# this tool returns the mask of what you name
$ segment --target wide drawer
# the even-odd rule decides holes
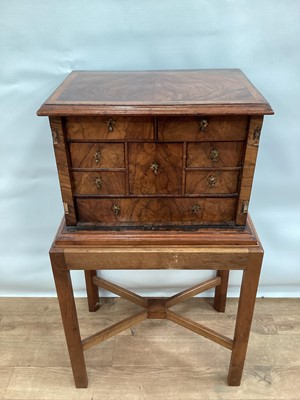
[[[74,192],[79,195],[126,195],[125,183],[126,181],[125,176],[125,172],[118,172],[108,171],[102,172],[73,172]]]
[[[182,144],[174,143],[129,143],[129,177],[130,193],[136,195],[159,194],[181,194],[182,178],[182,166],[183,162],[182,149]]]
[[[124,144],[90,143],[70,143],[70,152],[72,167],[75,168],[125,168],[124,155]]]
[[[203,142],[201,143],[187,143],[187,155],[186,166],[190,167],[241,167],[244,154],[244,142]]]
[[[147,225],[199,225],[203,224],[222,225],[230,225],[234,223],[235,216],[236,198],[230,198],[153,198],[95,199],[84,199],[76,198],[79,222],[87,222],[108,225],[126,225],[130,226]]]
[[[233,194],[237,193],[238,187],[238,183],[239,171],[231,171],[209,170],[210,171],[204,170],[206,171],[188,171],[186,174],[186,194]]]
[[[158,129],[158,140],[171,142],[182,141],[217,141],[244,140],[246,136],[248,124],[248,117],[242,116],[212,116],[207,118],[205,117],[196,116],[194,117],[159,117],[157,121]]]
[[[154,130],[153,119],[150,117],[123,117],[119,116],[115,117],[103,116],[97,117],[67,117],[65,121],[65,125],[67,133],[69,139],[76,140],[119,140],[153,140],[154,136]]]

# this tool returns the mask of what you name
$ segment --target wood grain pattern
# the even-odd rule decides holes
[[[300,335],[300,322],[299,313],[291,314],[293,313],[288,312],[287,314],[283,314],[279,316],[275,316],[274,318],[274,322],[276,327],[276,333],[277,331],[279,335],[285,334],[283,335]],[[299,305],[299,310],[300,308],[300,304]],[[300,299],[299,302],[300,303]]]
[[[166,311],[167,311],[165,307],[165,298],[149,298],[148,301],[148,314],[147,318],[152,319],[165,319],[166,317]]]
[[[227,297],[228,284],[229,276],[229,270],[218,270],[217,272],[217,276],[221,279],[221,283],[217,286],[215,290],[214,303],[214,307],[216,311],[221,312],[225,312],[225,309]]]
[[[232,351],[227,384],[235,386],[240,385],[247,348],[263,254],[263,250],[252,225],[246,235],[232,233],[247,224],[245,201],[249,201],[263,114],[272,113],[271,107],[239,70],[211,70],[207,71],[193,71],[78,73],[71,75],[41,108],[40,114],[61,112],[57,127],[53,132],[55,146],[63,143],[65,184],[72,201],[75,193],[75,205],[70,203],[74,225],[79,221],[80,227],[98,230],[98,239],[84,231],[75,238],[74,234],[62,239],[64,231],[60,230],[55,241],[61,241],[59,245],[54,244],[50,251],[51,260],[75,383],[77,387],[87,387],[87,377],[83,350],[103,341],[147,318],[168,319],[225,347]],[[220,285],[220,290],[215,292],[214,308],[224,311],[229,270],[244,270],[235,330],[233,340],[213,329],[167,309],[168,302],[163,298],[147,299],[147,309],[90,335],[82,341],[80,333],[69,270],[94,271],[85,273],[90,310],[95,311],[98,295],[93,284],[105,287],[145,305],[143,299],[129,291],[95,276],[97,269],[129,269],[133,270],[180,269],[218,270],[217,277],[183,291],[170,298],[171,305],[209,287]],[[116,242],[117,235],[101,235],[100,227],[111,230],[115,234],[117,229],[174,229],[173,236],[167,238],[173,245],[159,243],[157,234],[123,236],[124,242]],[[206,232],[206,239],[212,241],[205,246],[198,235],[192,244],[180,245],[203,226],[215,227],[213,234]],[[181,232],[177,239],[176,230],[182,227],[191,229],[186,237]],[[221,226],[232,230],[230,238],[220,231]],[[239,239],[251,240],[249,245],[238,245]],[[70,156],[74,163],[71,176]],[[98,165],[104,160],[106,167]],[[107,147],[120,144],[119,148]],[[88,186],[93,178],[93,187]],[[239,182],[240,169],[243,174]]]
[[[192,246],[203,245],[210,245],[213,243],[216,245],[228,245],[232,244],[239,245],[257,245],[257,239],[253,232],[251,217],[248,215],[247,223],[245,227],[241,229],[237,229],[234,227],[219,228],[221,227],[202,227],[193,231],[180,229],[147,231],[139,230],[118,230],[114,229],[109,231],[97,230],[94,225],[92,230],[84,223],[80,227],[72,228],[66,227],[64,220],[62,222],[55,240],[55,245],[58,247],[62,246],[66,247],[83,246],[94,246],[101,247],[106,246],[110,247],[117,243],[123,246],[150,245],[157,246],[168,245],[188,245]]]
[[[147,140],[153,140],[154,136],[153,125],[153,119],[150,117],[127,117],[117,116],[112,119],[115,123],[111,133],[108,128],[107,123],[111,116],[107,115],[102,117],[70,117],[66,118],[65,124],[68,137],[73,140],[86,140],[90,141],[105,140],[109,141],[114,140],[134,140],[138,141]]]
[[[199,170],[195,171],[190,171],[186,172],[186,194],[233,194],[237,193],[238,189],[238,185],[239,171],[206,170],[204,171]]]
[[[147,311],[140,311],[140,312],[121,321],[117,322],[117,323],[94,334],[82,340],[82,345],[84,350],[85,350],[112,337],[121,332],[141,322],[147,318]]]
[[[233,340],[224,336],[224,335],[219,334],[213,330],[206,327],[187,318],[179,315],[172,311],[168,310],[167,313],[167,319],[192,331],[217,343],[231,350],[232,350],[233,346]]]
[[[81,341],[74,296],[71,279],[69,271],[65,269],[65,265],[63,253],[52,248],[50,251],[50,256],[57,294],[60,307],[61,315],[68,347],[69,355],[75,383],[77,388],[86,388],[88,384],[87,374]]]
[[[78,264],[80,269],[100,269],[110,268],[111,262],[117,269],[130,267],[136,270],[138,262],[145,269],[150,268],[155,270],[157,265],[165,265],[169,269],[184,268],[183,265],[196,268],[197,262],[201,263],[200,269],[205,269],[207,264],[212,269],[244,269],[242,285],[236,327],[233,340],[203,325],[165,309],[166,303],[164,299],[154,299],[148,302],[149,306],[148,312],[142,312],[117,323],[112,326],[94,334],[82,341],[83,348],[87,348],[110,337],[140,321],[140,318],[166,318],[210,339],[233,351],[228,376],[228,384],[232,386],[240,385],[248,342],[255,300],[255,294],[257,289],[263,251],[259,243],[257,246],[243,248],[239,248],[234,245],[226,248],[215,247],[209,248],[204,247],[200,248],[190,247],[183,249],[177,247],[174,253],[171,248],[152,249],[148,248],[103,248],[63,248],[64,266],[74,270]],[[71,360],[72,356],[70,348],[73,336],[67,337]],[[214,284],[221,279],[216,278],[209,282]],[[178,296],[188,296],[187,290]],[[83,259],[89,265],[83,268]],[[84,368],[84,363],[79,363],[80,368]],[[219,267],[217,263],[220,255],[221,257]],[[197,290],[193,286],[190,291]],[[76,384],[79,384],[74,374]],[[67,323],[68,317],[64,322]]]
[[[54,92],[38,111],[38,115],[69,115],[74,113],[86,115],[92,115],[107,114],[109,109],[118,114],[158,113],[163,114],[175,113],[179,114],[197,113],[202,114],[207,112],[221,114],[227,113],[234,114],[272,114],[273,112],[270,106],[263,97],[254,87],[240,70],[234,69],[214,70],[141,71],[73,71],[58,90]]]
[[[186,167],[204,167],[211,168],[234,167],[240,167],[242,164],[244,153],[243,155],[244,142],[204,142],[200,143],[187,143],[187,156]],[[210,153],[216,150],[218,153],[217,157],[214,162]]]
[[[68,212],[65,216],[67,225],[75,225],[77,220],[76,217],[76,212],[73,197],[73,192],[72,181],[70,177],[70,162],[68,156],[67,146],[61,118],[55,117],[51,117],[49,120],[52,133],[56,138],[54,145],[54,149],[59,179],[62,198],[63,202],[67,203],[68,207]]]
[[[5,392],[13,372],[14,367],[10,367],[2,368],[0,366],[0,398],[3,399],[4,399]]]
[[[89,310],[90,312],[94,312],[98,310],[100,306],[99,292],[98,288],[94,283],[94,278],[97,278],[97,271],[84,271],[85,275],[85,279],[87,294],[88,304]]]
[[[135,143],[131,143],[129,146],[129,175],[130,193],[135,195],[140,194],[181,194],[182,168],[182,144],[177,144]],[[157,165],[157,171],[152,169],[155,162]]]
[[[155,199],[157,198],[103,199],[83,199],[77,198],[76,202],[77,204],[79,221],[101,224],[126,225],[130,226],[144,224],[156,225],[173,224],[222,224],[229,225],[233,223],[235,215],[236,198],[163,198]],[[115,214],[112,209],[114,204],[120,207],[119,214]],[[197,207],[196,212],[192,211],[195,204]]]
[[[74,172],[72,173],[74,181],[74,193],[78,195],[97,195],[101,196],[108,195],[126,195],[125,176],[125,172],[103,171],[97,172]]]
[[[191,333],[181,328],[183,336],[180,341],[172,339],[171,332],[166,325],[164,330],[169,334],[168,342],[158,335],[140,340],[133,336],[129,339],[121,337],[117,344],[115,360],[119,351],[125,347],[117,361],[124,357],[123,365],[101,368],[101,379],[99,379],[99,368],[89,368],[90,387],[83,392],[76,390],[72,385],[72,374],[69,368],[61,366],[58,361],[55,367],[41,368],[24,366],[14,369],[5,394],[5,400],[91,400],[131,400],[150,400],[203,400],[212,399],[233,400],[295,400],[295,396],[300,390],[300,382],[298,378],[300,371],[300,367],[281,363],[256,366],[255,359],[247,363],[244,373],[244,377],[240,387],[224,387],[224,368],[229,352],[225,349],[215,358],[215,344],[210,345],[208,341],[199,337],[192,338]],[[264,345],[258,337],[253,352],[258,359]],[[287,340],[282,344],[283,354],[286,354]],[[138,364],[134,362],[142,358],[143,363]],[[276,352],[276,345],[272,351],[269,343],[270,352]],[[167,349],[166,355],[160,348]],[[215,366],[209,363],[214,360]]]
[[[193,248],[178,248],[178,246],[169,248],[153,247],[126,248],[122,247],[106,248],[87,248],[83,249],[77,247],[64,249],[64,254],[67,268],[77,270],[87,269],[106,270],[114,269],[127,270],[156,270],[160,269],[189,270],[195,269],[208,270],[216,269],[229,270],[239,270],[247,267],[249,255],[249,249],[245,248],[228,249],[227,247],[216,247],[204,248],[200,246]],[[87,262],[87,256],[89,261]]]
[[[262,263],[263,253],[262,248],[261,251],[251,255],[248,259],[248,268],[244,270],[239,301],[234,337],[234,344],[232,350],[231,358],[228,375],[228,385],[233,386],[240,386],[247,349],[251,326],[255,303],[256,295]]]
[[[253,180],[256,162],[258,150],[259,142],[259,138],[255,137],[255,130],[261,130],[263,122],[263,117],[252,117],[250,123],[249,127],[247,143],[241,180],[241,185],[238,204],[237,207],[236,225],[244,225],[246,221],[247,217],[247,213],[243,213],[243,205],[245,202],[249,202],[250,198]]]
[[[208,117],[208,125],[204,132],[200,130],[200,122],[203,117],[158,117],[158,139],[162,141],[174,142],[181,141],[193,141],[191,142],[199,141],[220,141],[243,140],[245,139],[248,125],[248,118],[244,116],[224,116],[218,117],[214,116]]]
[[[93,281],[94,285],[107,290],[124,298],[146,309],[148,305],[146,300],[142,297],[124,288],[113,283],[103,279],[96,276],[94,276]]]
[[[226,225],[245,226],[247,218],[247,207],[250,197],[262,119],[261,114],[273,113],[270,106],[240,70],[193,70],[189,71],[114,71],[73,72],[39,110],[39,115],[46,115],[47,110],[56,113],[58,109],[62,110],[61,117],[53,119],[57,162],[68,227],[84,223],[103,225],[116,223],[116,226],[125,225],[134,215],[132,226],[148,224],[154,226],[174,225],[174,220],[167,221],[167,215],[184,225],[186,218],[178,217],[176,198],[181,196],[186,198],[199,197],[238,197],[234,217],[228,212]],[[107,217],[103,219],[98,207],[91,204],[91,209],[101,215],[101,221],[87,210],[77,209],[83,199],[76,201],[76,196],[89,197],[123,198],[161,197],[165,205],[171,197],[175,199],[173,206],[161,206],[155,199],[150,203],[143,203],[148,209],[142,209],[142,203],[123,203],[123,211],[117,210],[114,218],[106,203]],[[212,215],[203,214],[201,204],[194,203],[194,216],[187,219],[187,223],[193,225],[224,224],[224,212],[217,221],[212,207]],[[90,214],[86,222],[82,218],[86,213]],[[200,221],[196,215],[204,215],[204,220]],[[124,209],[130,213],[125,217]],[[131,206],[138,207],[131,212]],[[136,212],[140,214],[139,223]],[[158,221],[156,215],[163,219]]]
[[[102,143],[70,143],[70,152],[72,167],[75,168],[125,168],[124,155],[124,144],[108,143],[110,144]]]
[[[209,289],[220,285],[221,281],[221,277],[217,277],[208,280],[204,282],[199,283],[175,295],[168,298],[166,302],[166,307],[171,307],[187,299],[205,291]]]
[[[0,297],[0,314],[6,318],[0,322],[1,340],[0,395],[7,400],[59,400],[90,399],[99,400],[104,398],[108,400],[132,399],[157,400],[202,400],[213,399],[232,400],[275,400],[295,400],[300,392],[300,379],[299,351],[295,351],[300,345],[299,327],[300,321],[299,310],[300,298],[257,298],[254,317],[259,317],[261,326],[268,325],[270,318],[277,319],[279,324],[283,323],[290,314],[294,317],[288,320],[289,329],[281,331],[280,335],[261,329],[257,331],[252,327],[246,365],[240,387],[226,387],[225,382],[230,353],[229,351],[166,320],[148,320],[117,337],[85,352],[88,367],[89,387],[83,391],[74,389],[71,369],[68,363],[59,312],[56,298],[8,298]],[[86,309],[86,298],[76,298],[77,310],[82,319],[82,330],[88,335],[87,329],[100,329],[103,321],[113,324],[130,312],[135,312],[129,302],[118,298],[112,303],[108,297],[101,309],[101,318],[97,318],[94,313],[89,314]],[[215,312],[211,306],[212,299],[202,298],[195,298],[175,307],[192,318],[214,329],[224,327],[223,315]],[[228,318],[237,307],[237,299],[229,298],[227,302],[227,311],[224,317]]]

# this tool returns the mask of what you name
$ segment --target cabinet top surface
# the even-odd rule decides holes
[[[43,116],[121,114],[205,114],[209,115],[218,114],[255,114],[260,115],[273,114],[272,109],[268,103],[240,70],[236,69],[211,69],[207,70],[122,71],[73,71],[45,102],[36,114]]]

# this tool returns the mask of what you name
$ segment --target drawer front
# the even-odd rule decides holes
[[[180,194],[182,183],[182,145],[177,143],[166,143],[162,144],[148,143],[131,143],[129,146],[129,177],[130,193],[138,195],[157,194]]]
[[[72,167],[75,168],[125,168],[124,155],[124,144],[113,144],[99,143],[95,144],[87,143],[70,143],[70,151]]]
[[[98,172],[73,172],[74,192],[79,195],[109,195],[107,194],[116,195],[126,195],[125,172],[114,172],[108,171],[102,172]]]
[[[146,199],[138,198],[127,199],[77,199],[77,205],[79,221],[84,222],[96,223],[106,225],[126,225],[130,226],[149,225],[180,225],[223,224],[230,225],[234,222],[236,202],[236,198],[192,198],[188,199],[178,198],[159,198],[161,199],[151,198]]]
[[[212,170],[208,171],[207,170],[203,171],[188,171],[186,174],[186,194],[233,194],[237,193],[238,185],[239,171],[226,171]]]
[[[154,136],[154,130],[153,119],[150,117],[116,117],[103,116],[99,117],[66,117],[65,125],[68,137],[73,140],[131,140],[153,140]]]
[[[244,153],[244,142],[204,142],[202,143],[188,143],[187,148],[187,167],[241,167]]]
[[[159,117],[157,121],[158,127],[158,140],[163,141],[175,142],[178,141],[217,141],[244,140],[246,136],[248,124],[248,118],[243,116],[227,117],[229,116],[219,117],[220,116],[206,118],[197,116],[198,117]]]

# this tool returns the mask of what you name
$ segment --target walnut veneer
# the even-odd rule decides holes
[[[115,72],[73,72],[38,111],[38,115],[49,115],[64,206],[67,226],[137,227],[144,229],[167,226],[186,228],[190,226],[245,226],[257,153],[264,114],[271,114],[272,110],[266,101],[239,70],[197,70],[191,71]]]
[[[211,340],[232,351],[228,377],[228,385],[239,385],[242,375],[263,255],[263,250],[248,214],[248,208],[260,136],[264,115],[273,113],[271,107],[240,70],[190,70],[192,71],[73,72],[39,109],[38,115],[49,116],[65,215],[50,251],[51,262],[76,387],[87,387],[87,376],[83,351],[148,318],[167,319]],[[216,276],[168,298],[145,298],[98,276],[96,271],[102,269],[179,269],[216,270]],[[83,269],[85,273],[89,311],[96,311],[99,307],[99,286],[142,306],[142,311],[86,338],[81,338],[74,299],[70,270]],[[172,306],[208,289],[215,288],[214,309],[224,313],[227,293],[229,270],[243,270],[243,276],[234,336],[230,338],[172,311]]]

